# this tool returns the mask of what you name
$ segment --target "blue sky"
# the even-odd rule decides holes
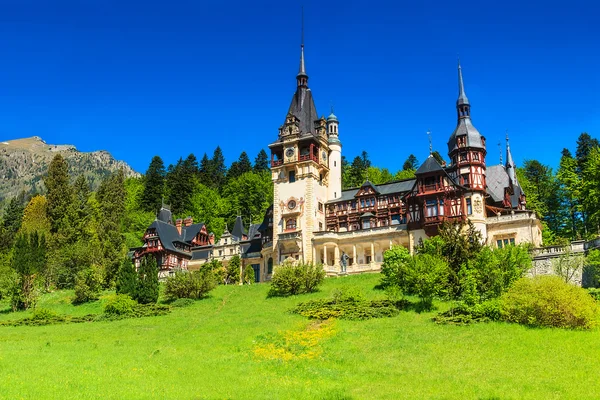
[[[499,162],[498,146],[508,129],[516,162],[534,158],[556,167],[563,147],[574,149],[576,137],[584,130],[600,138],[600,8],[594,2],[460,1],[396,2],[333,1],[213,2],[56,1],[0,0],[0,140],[40,135],[50,144],[74,143],[82,151],[105,149],[143,173],[153,155],[158,154],[169,164],[193,152],[199,158],[220,145],[229,164],[245,149],[252,158],[276,138],[294,91],[299,55],[301,3],[305,10],[305,38],[307,71],[319,114],[328,114],[332,102],[339,120],[343,152],[349,159],[366,149],[375,165],[397,171],[411,152],[422,162],[428,155],[427,129],[431,130],[434,148],[447,155],[446,142],[456,124],[455,101],[457,96],[456,57],[460,54],[474,124],[488,139],[488,165]]]

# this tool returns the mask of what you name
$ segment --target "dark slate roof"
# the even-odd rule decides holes
[[[469,101],[466,95],[464,88],[464,86],[462,74],[462,70],[459,61],[458,67],[459,87],[459,96],[457,100],[457,105],[469,104]]]
[[[506,169],[503,165],[495,165],[487,167],[486,172],[487,192],[495,203],[501,203],[504,199],[504,191],[506,187],[510,187],[510,182],[509,175]],[[511,204],[512,208],[517,208],[519,204],[519,198],[522,192],[521,188],[518,184],[513,186],[514,193],[511,197]]]
[[[254,239],[255,235],[260,234],[260,230],[261,224],[251,224],[248,231],[248,239],[250,240]]]
[[[182,235],[180,235],[177,229],[174,225],[169,224],[159,220],[155,220],[148,229],[155,229],[164,248],[172,252],[189,256],[190,254],[179,249],[175,248],[173,243],[179,241],[179,242],[183,241],[183,237],[184,233],[182,228]]]
[[[405,193],[411,191],[416,181],[413,177],[413,179],[402,180],[378,185],[374,185],[380,195],[385,195],[395,193]],[[353,188],[342,191],[341,197],[329,201],[326,203],[336,203],[342,201],[346,201],[353,200],[360,188]]]
[[[254,240],[243,243],[241,246],[242,258],[246,258],[250,255],[254,253],[260,253],[262,249],[261,241],[259,240]]]
[[[244,235],[248,236],[247,235],[247,232],[244,226],[243,221],[241,216],[237,216],[236,220],[235,221],[233,229],[231,232],[232,236],[234,236],[238,241],[242,240]]]
[[[375,185],[371,182],[368,180],[366,180],[361,187],[361,189],[365,187],[371,187],[375,192],[379,194],[379,191],[376,185]]]
[[[463,117],[459,119],[457,126],[451,136],[448,142],[448,149],[449,153],[456,149],[457,145],[457,137],[462,136],[466,136],[466,146],[470,147],[486,149],[482,141],[482,136],[479,132],[473,125],[470,117]]]
[[[211,250],[212,252],[212,246],[209,248],[204,248],[194,249],[192,252],[192,260],[207,259],[210,255]]]
[[[197,223],[199,224],[193,224],[187,227],[182,227],[182,231],[184,235],[184,241],[189,243],[193,240],[200,231],[205,224],[201,223]]]
[[[301,136],[315,133],[314,122],[319,119],[314,102],[312,94],[310,89],[306,87],[298,87],[292,99],[290,106],[288,110],[288,114],[291,113],[298,118],[300,122],[299,128]]]
[[[157,219],[163,222],[168,223],[173,223],[172,214],[170,210],[162,206],[158,214]]]
[[[433,155],[430,155],[422,165],[417,169],[416,174],[424,174],[443,170],[443,168],[438,162]]]
[[[259,228],[257,229],[262,233],[268,232],[270,223],[269,219],[272,218],[273,210],[273,204],[271,204],[268,209],[267,209],[263,218],[263,220]]]

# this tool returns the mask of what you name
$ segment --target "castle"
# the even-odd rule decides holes
[[[318,116],[308,81],[302,43],[299,70],[296,76],[296,90],[276,140],[270,144],[272,178],[274,186],[274,204],[267,211],[262,224],[252,226],[246,231],[240,218],[233,233],[226,232],[216,245],[199,225],[190,225],[195,236],[174,232],[158,242],[173,239],[178,252],[174,259],[182,267],[193,269],[214,258],[227,262],[235,253],[241,256],[243,266],[252,266],[257,281],[269,280],[274,266],[288,260],[322,264],[329,274],[380,270],[384,252],[396,244],[412,249],[421,241],[436,234],[443,221],[459,220],[472,222],[487,244],[499,247],[522,243],[532,243],[536,248],[542,244],[541,224],[534,212],[526,209],[526,198],[518,182],[515,165],[507,139],[506,164],[486,166],[486,140],[471,121],[471,106],[465,90],[460,62],[458,68],[457,124],[448,141],[449,165],[441,165],[431,154],[416,171],[415,178],[378,185],[367,181],[359,188],[342,190],[342,147],[338,118],[332,113],[326,118]],[[171,259],[165,245],[161,244],[161,258]],[[147,245],[136,251],[136,259],[149,251]],[[153,240],[161,231],[151,228],[149,237]]]

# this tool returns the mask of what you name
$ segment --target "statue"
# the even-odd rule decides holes
[[[342,251],[342,256],[341,254],[340,261],[341,273],[346,273],[346,270],[349,257],[346,253]]]

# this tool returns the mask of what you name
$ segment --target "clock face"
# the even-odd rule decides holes
[[[323,150],[322,155],[323,160],[327,160],[327,153],[328,152],[324,151]]]
[[[292,210],[296,208],[296,204],[295,200],[290,200],[287,205],[290,210]]]
[[[286,156],[288,157],[292,157],[294,154],[294,149],[292,148],[288,148],[286,151]]]

